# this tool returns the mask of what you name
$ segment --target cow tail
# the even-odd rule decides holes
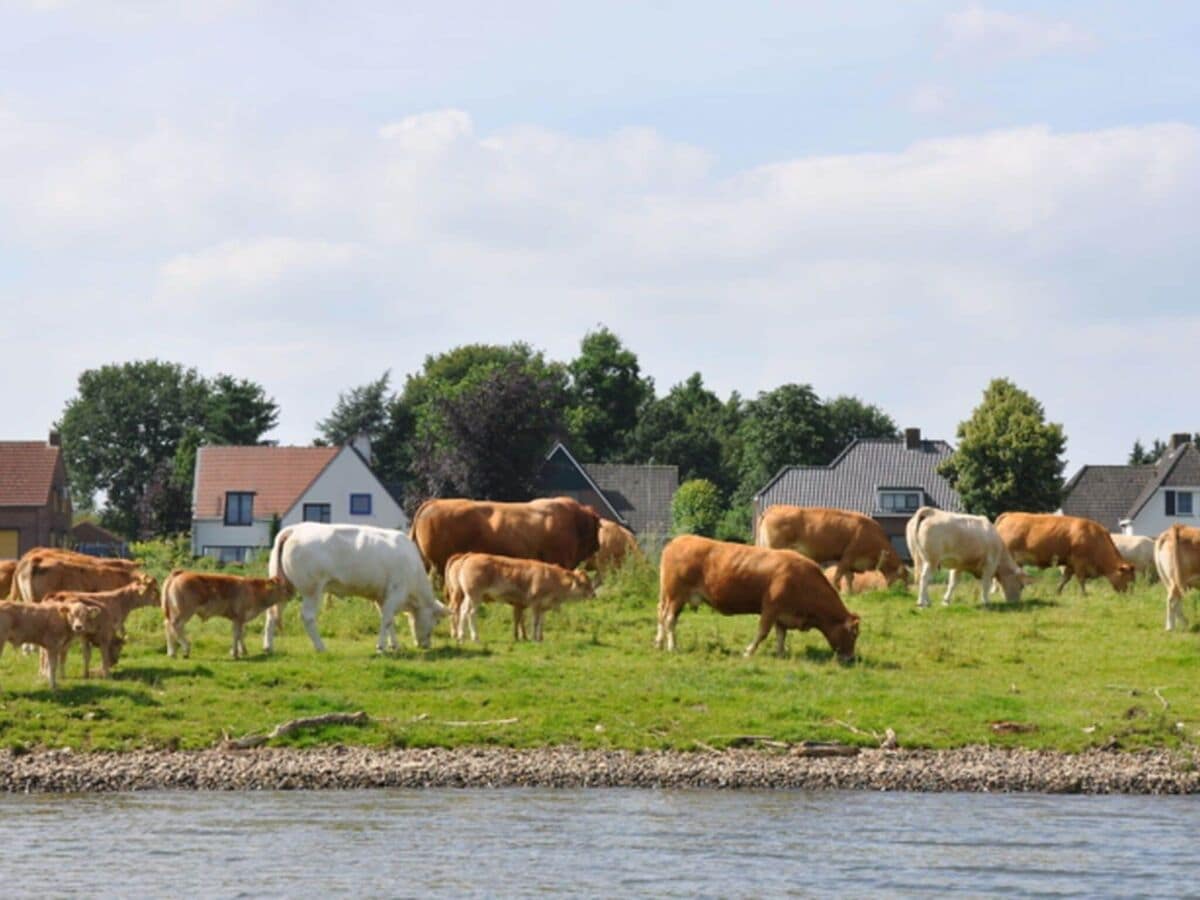
[[[906,540],[910,554],[913,560],[914,568],[919,571],[922,565],[923,557],[920,552],[919,530],[922,522],[936,511],[932,507],[923,506],[916,511],[906,526]]]
[[[171,571],[162,584],[160,604],[164,619],[169,620],[171,607],[170,594],[173,583],[178,575],[182,574],[183,570],[176,569]]]
[[[290,536],[290,527],[281,530],[276,536],[268,562],[268,576],[273,579],[280,578],[287,580],[287,575],[283,572],[282,563],[282,552],[284,545]]]
[[[1168,531],[1169,536],[1167,541],[1170,543],[1172,552],[1172,576],[1174,580],[1181,599],[1188,587],[1184,584],[1179,548],[1179,536],[1181,525],[1175,524]]]

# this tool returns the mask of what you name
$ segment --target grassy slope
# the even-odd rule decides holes
[[[671,657],[652,650],[657,582],[649,567],[623,572],[603,597],[550,615],[543,645],[511,643],[507,608],[484,609],[481,645],[456,648],[441,623],[431,652],[414,650],[401,622],[404,649],[396,656],[375,656],[376,608],[363,600],[335,600],[319,617],[330,652],[315,655],[290,603],[275,656],[231,661],[227,621],[191,622],[192,659],[167,659],[157,610],[140,610],[130,619],[127,649],[112,680],[81,680],[78,651],[72,651],[65,684],[53,695],[36,675],[36,658],[8,650],[0,661],[0,745],[114,749],[153,746],[205,747],[221,737],[265,730],[286,719],[329,711],[365,709],[377,722],[367,728],[334,727],[292,739],[292,743],[340,742],[398,746],[496,744],[523,746],[558,744],[618,748],[724,746],[744,735],[875,743],[842,723],[868,733],[894,728],[902,746],[946,747],[983,743],[1077,750],[1116,740],[1122,748],[1196,741],[1200,722],[1200,683],[1194,676],[1200,652],[1196,633],[1164,634],[1163,588],[1143,585],[1124,597],[1097,581],[1084,599],[1073,585],[1057,600],[1049,578],[1031,587],[1020,607],[979,608],[974,581],[962,586],[954,607],[917,610],[912,594],[877,593],[849,601],[864,621],[857,666],[839,666],[818,632],[791,633],[787,659],[772,656],[773,638],[749,661],[740,656],[754,629],[754,619],[685,611],[679,626],[680,651]],[[1032,733],[997,736],[989,726],[1000,719],[1037,725]],[[516,723],[458,725],[444,723],[511,719]],[[260,628],[246,642],[255,651]],[[1171,706],[1164,712],[1155,687]]]

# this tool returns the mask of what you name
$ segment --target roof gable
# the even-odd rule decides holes
[[[193,493],[193,517],[197,519],[220,518],[224,513],[225,495],[229,492],[250,492],[255,494],[254,511],[256,519],[276,514],[283,516],[308,489],[321,473],[343,449],[338,447],[217,446],[206,445],[198,448]]]
[[[1154,480],[1156,467],[1152,465],[1085,465],[1066,483],[1062,508],[1063,514],[1093,519],[1112,531],[1119,531],[1121,519],[1129,516],[1131,508],[1149,483]]]
[[[407,523],[407,518],[400,503],[382,482],[368,463],[365,457],[353,445],[345,445],[338,450],[324,467],[303,488],[295,499],[281,515],[285,517],[297,511],[296,508],[310,498],[310,493],[317,488],[322,480],[334,470],[336,461],[344,455],[351,465],[359,468],[370,484],[381,492],[381,496],[386,498],[394,504]],[[368,484],[360,484],[364,489]],[[356,487],[360,486],[356,481]]]
[[[49,501],[57,470],[62,466],[62,456],[60,447],[37,441],[0,441],[0,507],[40,507],[46,505]]]
[[[562,482],[562,477],[576,474],[598,496],[616,521],[621,524],[630,524],[614,506],[610,497],[595,481],[585,466],[577,461],[562,441],[557,441],[546,457],[543,469],[544,476],[557,477],[556,482],[546,485],[554,488],[554,492],[573,493],[572,485]]]
[[[1189,442],[1172,450],[1167,451],[1152,468],[1152,476],[1137,495],[1129,509],[1126,518],[1135,519],[1160,487],[1178,485],[1200,485],[1200,453],[1193,443]]]
[[[607,499],[634,531],[640,534],[656,533],[665,534],[671,530],[671,505],[679,484],[678,467],[672,465],[587,463],[586,468]]]

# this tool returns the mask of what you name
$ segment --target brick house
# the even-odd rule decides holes
[[[72,510],[63,455],[57,432],[51,432],[47,442],[31,441],[0,441],[0,559],[13,559],[38,546],[65,546],[71,525]]]

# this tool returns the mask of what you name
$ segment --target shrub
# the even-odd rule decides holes
[[[695,534],[710,537],[714,536],[721,517],[721,504],[719,492],[715,484],[705,479],[694,479],[685,482],[679,487],[672,501],[672,518],[675,534]]]

